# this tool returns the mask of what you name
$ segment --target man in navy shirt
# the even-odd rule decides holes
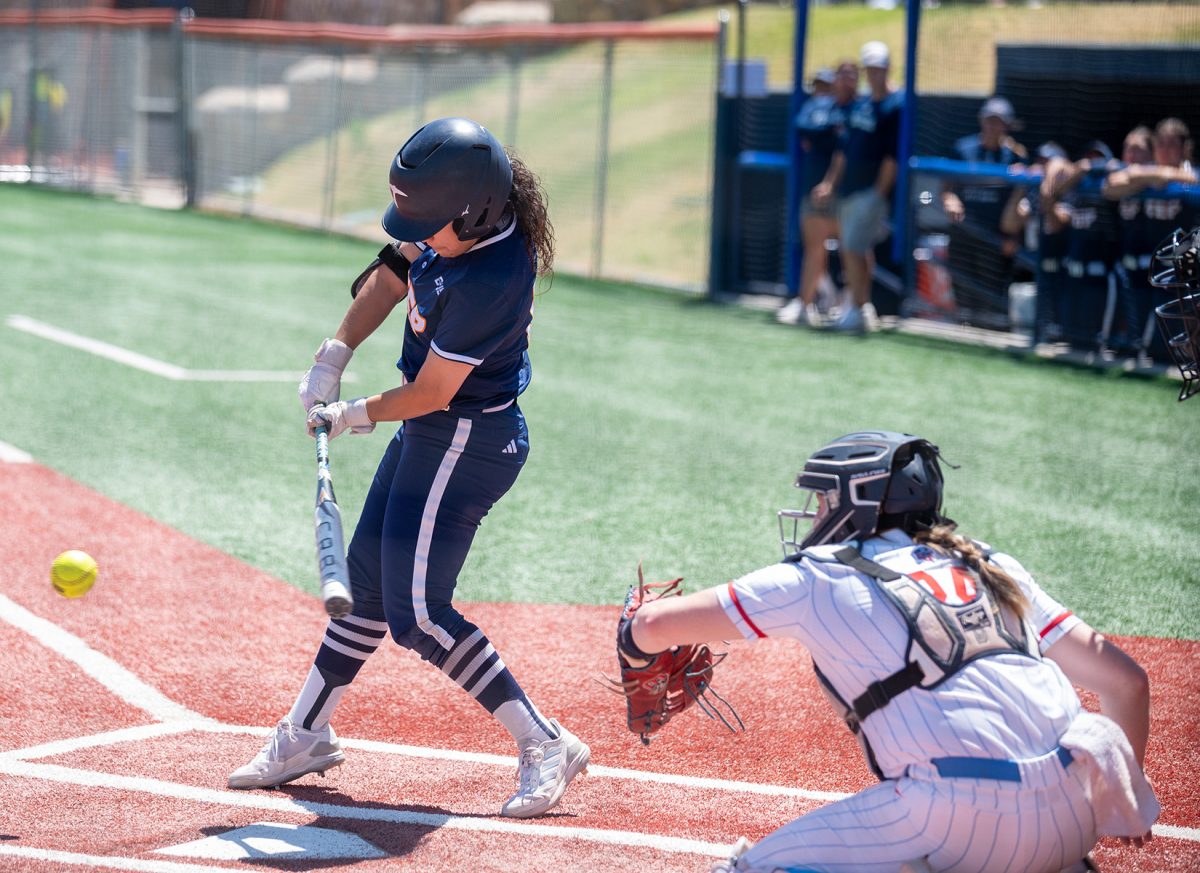
[[[888,81],[889,51],[884,42],[872,41],[862,46],[861,59],[870,90],[852,106],[840,142],[825,179],[813,189],[812,200],[818,206],[830,203],[835,195],[839,198],[837,212],[840,229],[840,252],[851,299],[832,328],[845,332],[860,333],[867,329],[863,308],[869,301],[874,266],[873,249],[887,234],[886,222],[897,171],[896,156],[901,98]]]

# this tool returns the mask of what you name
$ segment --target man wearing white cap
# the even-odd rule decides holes
[[[886,222],[897,171],[896,155],[901,100],[888,81],[890,61],[888,47],[883,42],[873,41],[862,45],[861,60],[869,86],[869,93],[858,100],[852,108],[840,144],[824,180],[813,191],[813,200],[818,206],[838,195],[838,217],[840,225],[840,251],[851,300],[832,328],[845,332],[862,333],[866,328],[862,307],[869,302],[874,264],[873,252],[875,245],[887,235]]]

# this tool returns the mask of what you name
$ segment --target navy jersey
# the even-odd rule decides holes
[[[1118,232],[1118,218],[1117,205],[1094,194],[1082,194],[1077,191],[1071,191],[1063,202],[1069,206],[1071,219],[1069,226],[1066,258],[1068,275],[1077,278],[1086,275],[1096,278],[1106,275],[1108,267],[1115,261]]]
[[[993,230],[998,228],[1005,205],[1011,192],[1011,186],[1003,182],[981,181],[962,185],[959,192],[967,217],[982,226]],[[979,133],[959,138],[955,144],[955,157],[965,162],[1000,164],[1007,166],[1020,162],[1023,158],[1005,143],[995,149],[988,149],[983,146]]]
[[[801,190],[804,195],[823,180],[828,170],[853,103],[838,104],[832,96],[814,96],[805,101],[797,115],[795,124],[803,149],[803,176],[801,182]]]
[[[897,92],[887,96],[880,101],[875,101],[868,95],[858,99],[850,109],[840,144],[845,157],[845,168],[837,192],[843,196],[874,186],[883,161],[888,157],[895,158],[897,153],[900,108],[903,100],[901,93]]]
[[[527,334],[531,323],[535,272],[526,249],[526,241],[513,220],[501,230],[494,231],[461,256],[446,259],[429,248],[412,264],[409,275],[408,312],[402,355],[397,365],[408,381],[414,380],[430,351],[446,359],[468,363],[474,366],[450,404],[452,411],[487,411],[510,404],[526,387],[531,377]]]

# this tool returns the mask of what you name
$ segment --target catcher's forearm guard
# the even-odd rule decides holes
[[[640,562],[638,568],[638,585],[629,589],[617,628],[617,652],[620,680],[608,679],[610,686],[625,696],[627,704],[627,726],[648,746],[651,735],[663,727],[671,718],[695,704],[711,718],[719,720],[732,731],[745,727],[735,710],[710,687],[713,668],[724,658],[724,654],[714,655],[707,645],[688,644],[654,654],[643,652],[632,639],[632,622],[638,611],[647,603],[682,594],[681,578],[661,583],[645,583]]]

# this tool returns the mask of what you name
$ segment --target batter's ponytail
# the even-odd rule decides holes
[[[512,167],[513,176],[508,205],[515,216],[519,229],[525,238],[531,263],[535,264],[538,275],[547,276],[552,273],[555,240],[554,231],[547,212],[545,193],[538,177],[510,150],[506,150]]]
[[[1000,606],[1009,610],[1019,619],[1023,619],[1030,604],[1024,593],[1008,573],[987,561],[982,551],[976,543],[954,532],[954,525],[943,525],[915,532],[913,538],[915,542],[927,545],[944,555],[958,557],[979,577]]]

